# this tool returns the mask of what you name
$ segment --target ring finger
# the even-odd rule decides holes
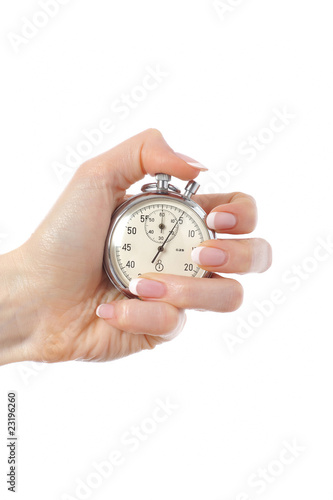
[[[243,289],[241,285],[238,281],[231,279],[223,278],[217,275],[213,275],[213,279],[206,278],[198,279],[175,275],[149,273],[131,281],[129,289],[133,294],[145,300],[152,301],[161,301],[169,304],[181,309],[195,309],[208,310],[218,312],[230,312],[235,310],[241,305],[243,298]],[[150,324],[154,325],[153,320]]]

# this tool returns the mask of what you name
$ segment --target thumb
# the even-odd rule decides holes
[[[174,152],[164,139],[161,133],[155,129],[149,129],[121,143],[112,149],[96,157],[89,160],[79,167],[69,183],[33,236],[39,249],[44,248],[48,253],[59,254],[66,254],[68,261],[77,261],[78,251],[84,252],[85,258],[89,260],[98,253],[97,262],[101,260],[104,242],[111,216],[115,208],[123,201],[126,189],[141,179],[147,174],[154,175],[160,172],[175,176],[183,180],[188,180],[196,177],[200,170],[207,170],[202,165],[190,158]]]
[[[124,197],[125,192],[131,185],[140,180],[147,174],[154,176],[157,173],[165,173],[183,180],[189,180],[194,178],[198,175],[200,171],[207,170],[205,167],[195,160],[179,153],[175,153],[164,139],[160,131],[152,128],[144,131],[121,143],[112,149],[84,163],[77,172],[78,174],[87,172],[93,175],[97,181],[100,179],[103,185],[109,188],[119,201]]]

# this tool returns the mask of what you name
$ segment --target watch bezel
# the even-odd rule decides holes
[[[144,200],[148,201],[156,198],[160,201],[164,198],[170,201],[170,198],[180,201],[185,205],[190,208],[206,223],[206,219],[207,215],[200,205],[198,205],[193,199],[184,198],[181,194],[168,192],[162,193],[157,190],[146,193],[141,193],[130,198],[117,207],[111,218],[104,249],[103,267],[111,283],[122,293],[129,298],[138,298],[137,296],[132,294],[118,275],[111,261],[110,255],[111,241],[114,231],[118,222],[125,212],[140,202]],[[215,239],[215,232],[207,227],[207,229],[210,239]],[[206,278],[211,277],[212,273],[205,271],[203,275],[199,278]]]

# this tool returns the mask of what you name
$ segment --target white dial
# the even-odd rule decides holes
[[[159,195],[144,199],[128,207],[118,219],[112,231],[108,249],[108,254],[113,272],[124,286],[128,287],[130,281],[147,272],[174,274],[195,277],[202,277],[206,272],[191,261],[191,250],[210,237],[209,232],[202,218],[199,214],[184,203],[170,196],[163,196]]]
[[[165,208],[165,205],[161,204],[161,207],[154,211],[149,214],[145,215],[145,230],[148,237],[153,241],[160,244],[164,243],[165,240],[168,236],[168,241],[171,241],[176,235],[178,231],[179,227],[182,223],[181,219],[177,225],[177,214],[173,213]],[[172,230],[171,235],[170,232],[171,228]]]

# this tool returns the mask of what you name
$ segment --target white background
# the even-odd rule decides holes
[[[229,10],[219,14],[212,0],[71,1],[15,51],[8,34],[20,35],[26,19],[35,19],[41,8],[36,0],[1,3],[1,95],[0,252],[6,253],[26,240],[60,194],[71,174],[61,180],[54,170],[55,161],[64,164],[67,148],[76,148],[86,130],[97,127],[102,118],[111,118],[115,128],[88,156],[94,156],[148,127],[158,127],[173,149],[196,158],[224,180],[219,182],[209,173],[199,175],[203,192],[244,190],[256,197],[260,220],[253,235],[266,238],[273,246],[274,263],[266,274],[239,277],[246,291],[242,308],[233,314],[189,312],[185,330],[175,341],[119,361],[101,364],[73,362],[50,365],[20,363],[0,368],[0,497],[13,498],[6,490],[6,392],[14,388],[18,394],[18,492],[14,498],[44,500],[83,498],[75,491],[79,481],[98,480],[93,463],[105,461],[113,450],[120,450],[124,461],[84,498],[192,499],[228,500],[279,499],[333,499],[332,466],[333,430],[332,293],[329,287],[333,255],[321,250],[322,261],[313,258],[319,239],[332,238],[332,13],[330,0],[262,0],[224,1]],[[142,84],[148,69],[158,66],[167,75],[125,118],[110,105]],[[269,136],[264,130],[274,115],[274,109],[285,110],[293,117],[283,131]],[[133,450],[121,440],[133,425],[154,431]],[[252,161],[239,148],[251,135],[270,139]],[[176,407],[165,421],[154,425],[150,419],[159,400],[169,399]],[[303,449],[285,465],[279,462],[280,452],[294,441]],[[260,490],[247,482],[251,476],[258,477],[260,467],[269,470]],[[266,303],[266,318],[259,308],[279,288],[281,304]],[[237,174],[226,180],[223,173],[232,159],[238,162]],[[240,324],[248,324],[246,339],[239,336]],[[232,349],[230,339],[239,339]]]

